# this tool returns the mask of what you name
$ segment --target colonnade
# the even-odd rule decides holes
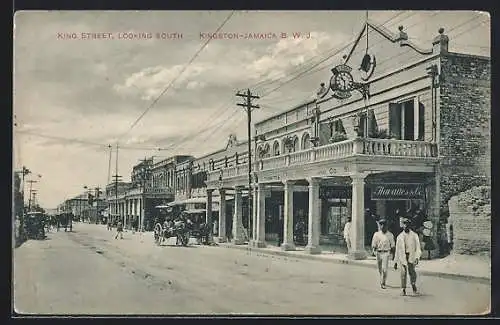
[[[118,202],[114,202],[110,204],[112,204],[111,211],[115,214],[119,214],[122,218],[122,222],[124,226],[131,225],[132,217],[139,217],[140,224],[138,229],[143,229],[144,223],[144,202],[143,198],[128,198],[123,200],[123,199]]]
[[[365,222],[364,218],[365,184],[366,174],[360,173],[351,176],[352,194],[352,203],[351,216],[352,220],[351,235],[352,246],[349,256],[354,259],[364,259],[367,255],[365,249],[364,234]],[[319,195],[321,178],[306,178],[309,185],[308,236],[305,250],[310,254],[320,254],[321,250],[319,242],[321,230],[321,199]],[[250,246],[259,247],[265,247],[265,195],[266,183],[259,183],[253,185],[253,196],[252,237],[249,242]],[[282,182],[284,189],[284,225],[282,250],[296,250],[293,235],[294,219],[294,200],[293,195],[297,180],[286,180]],[[242,220],[242,187],[235,187],[232,235],[232,243],[242,245],[245,241]],[[226,241],[225,235],[226,215],[226,197],[224,189],[219,189],[220,199],[219,222],[218,226],[219,234],[218,241],[222,242]],[[211,214],[213,189],[207,189],[207,222]]]

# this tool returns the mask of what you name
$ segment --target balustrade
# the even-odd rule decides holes
[[[331,160],[360,154],[365,155],[388,156],[419,157],[435,157],[437,154],[436,144],[420,141],[395,140],[391,139],[358,138],[334,143],[319,147],[315,147],[292,153],[261,159],[254,163],[254,170],[271,170],[289,166],[306,164],[317,161]],[[227,178],[246,175],[249,167],[245,164],[240,164],[235,166],[223,169],[223,178]],[[220,175],[220,170],[208,172],[208,180],[213,181],[218,180]]]

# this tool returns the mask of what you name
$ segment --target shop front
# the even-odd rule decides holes
[[[424,221],[428,219],[429,213],[428,209],[429,205],[428,197],[431,190],[429,180],[432,175],[387,173],[383,175],[372,175],[367,177],[364,192],[364,205],[365,209],[364,218],[364,238],[365,246],[369,246],[374,233],[378,230],[377,221],[382,218],[387,220],[390,231],[396,236],[401,232],[400,218],[405,217],[412,219],[412,227],[416,232],[421,233]],[[349,217],[352,217],[352,187],[348,185],[324,185],[320,187],[321,211],[321,228],[320,245],[346,246],[343,231]]]

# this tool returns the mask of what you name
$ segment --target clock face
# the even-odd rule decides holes
[[[353,78],[351,74],[345,71],[341,71],[336,75],[334,80],[335,86],[338,90],[344,91],[348,91],[352,89],[353,83]]]

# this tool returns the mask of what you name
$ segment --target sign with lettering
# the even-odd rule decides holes
[[[423,184],[394,183],[386,183],[382,184],[374,184],[371,193],[371,200],[400,200],[421,199],[425,199],[425,188]]]
[[[319,195],[321,199],[348,199],[352,197],[352,188],[349,186],[322,186],[321,188],[320,186],[320,191]]]

